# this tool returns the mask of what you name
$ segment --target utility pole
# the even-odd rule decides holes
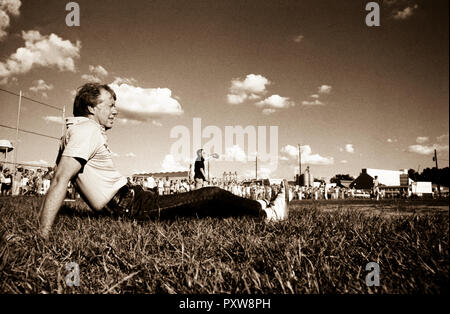
[[[436,169],[436,175],[438,172],[438,168],[437,153],[436,149],[434,149],[434,152],[433,161],[435,161]],[[438,191],[439,197],[441,197],[440,183],[438,182],[437,181]]]
[[[257,162],[258,164],[257,152],[256,152],[255,167],[255,171],[256,181],[258,179],[258,175],[257,174],[258,169]]]
[[[310,182],[311,184],[310,170],[308,165],[305,172],[309,173],[308,174],[308,187],[312,186],[311,185]]]
[[[434,149],[434,150],[434,154],[433,161],[435,161],[436,169],[438,169],[437,153],[436,149]]]
[[[301,172],[302,174],[301,169],[301,146],[302,145],[298,144],[298,152],[299,168],[298,181],[298,185],[300,185],[301,179]]]
[[[16,130],[16,134],[15,145],[14,164],[14,170],[17,171],[17,160],[19,141],[19,132],[20,116],[21,108],[22,96],[22,92],[21,89],[19,95],[18,110],[17,115]]]

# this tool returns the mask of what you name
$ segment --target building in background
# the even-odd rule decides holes
[[[376,175],[380,184],[380,190],[384,191],[386,197],[390,197],[406,195],[411,195],[411,186],[413,182],[408,176],[408,169],[394,170],[388,170],[380,169],[366,168],[362,169],[361,173],[350,185],[351,188],[362,190],[371,190],[373,187],[373,181]]]
[[[145,173],[133,174],[132,176],[133,180],[137,181],[140,180],[144,180],[148,177],[152,176],[155,180],[158,179],[165,179],[169,181],[172,180],[178,180],[189,179],[189,171],[177,171],[175,172],[161,172]]]

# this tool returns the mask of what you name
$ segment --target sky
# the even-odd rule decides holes
[[[302,172],[309,166],[313,177],[329,179],[336,174],[349,174],[355,177],[365,168],[398,170],[408,168],[419,170],[436,165],[431,158],[436,148],[440,167],[449,166],[449,142],[448,1],[401,0],[373,1],[379,5],[379,26],[367,26],[366,18],[374,9],[366,10],[367,1],[298,0],[294,1],[216,1],[153,1],[129,0],[75,1],[79,10],[79,26],[76,26],[76,7],[66,7],[69,1],[53,0],[39,1],[0,0],[0,139],[10,140],[15,147],[7,160],[54,166],[62,130],[62,107],[66,117],[72,116],[72,106],[77,87],[91,81],[109,84],[116,93],[119,112],[114,127],[107,133],[117,169],[124,175],[146,172],[187,170],[198,148],[203,147],[208,153],[217,152],[221,157],[210,161],[211,176],[222,176],[222,172],[237,171],[239,177],[254,177],[258,155],[258,177],[284,178],[293,179],[298,170],[298,148],[300,144]],[[22,97],[19,124],[20,129],[53,136],[49,138],[23,132],[16,138],[16,131],[3,126],[16,127],[19,98],[2,90],[10,91],[52,106],[48,107]],[[241,142],[226,130],[248,131]]]

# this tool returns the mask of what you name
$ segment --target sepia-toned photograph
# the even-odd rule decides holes
[[[449,290],[449,0],[189,0],[44,0],[0,0],[0,295],[108,294],[162,296],[173,310],[225,311],[246,310],[278,310],[297,299],[283,297],[313,295],[443,295]]]

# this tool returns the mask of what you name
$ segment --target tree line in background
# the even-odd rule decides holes
[[[349,181],[347,180],[353,181],[354,179],[354,177],[353,177],[348,174],[336,174],[335,176],[330,179],[330,183],[340,183],[341,180]]]
[[[414,181],[427,181],[449,187],[449,167],[447,167],[438,169],[434,168],[425,168],[421,173],[417,172],[413,169],[409,169],[408,172],[409,178],[413,180]]]
[[[415,181],[425,181],[449,187],[449,177],[450,173],[449,171],[449,167],[441,168],[437,169],[434,167],[432,168],[426,168],[420,173],[413,169],[409,169],[408,172],[409,178]],[[331,178],[329,183],[335,183],[340,184],[341,180],[354,180],[354,178],[348,174],[338,174]]]

